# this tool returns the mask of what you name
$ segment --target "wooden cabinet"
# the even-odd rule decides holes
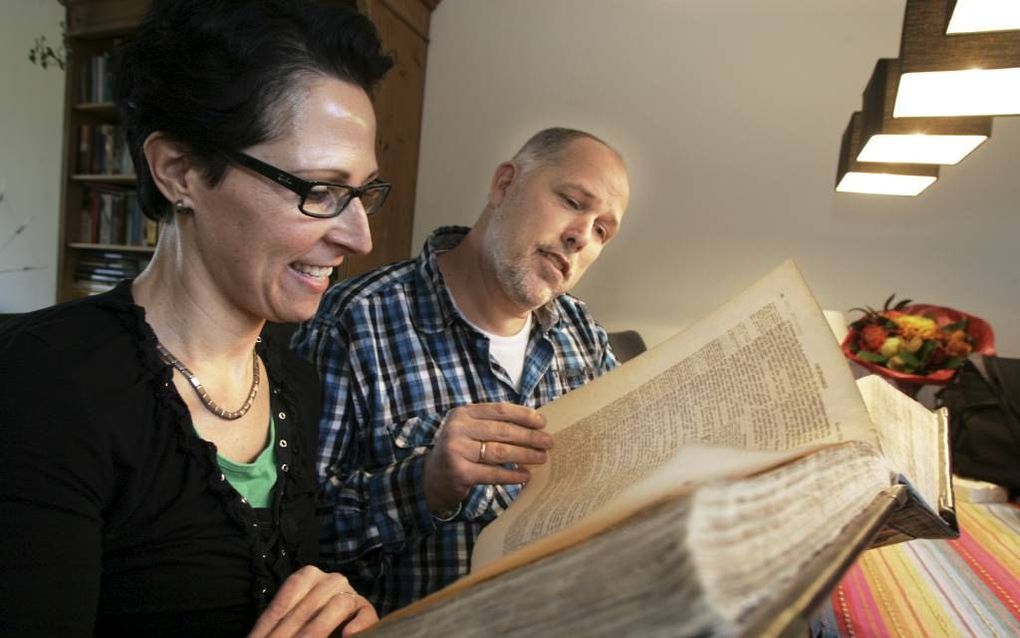
[[[413,224],[422,111],[423,107],[429,21],[431,8],[421,0],[358,0],[357,7],[376,24],[385,51],[394,57],[394,65],[374,96],[377,118],[377,152],[381,177],[394,185],[386,205],[371,221],[374,249],[369,255],[352,257],[344,262],[348,265],[346,275],[361,273],[381,265],[404,259],[418,251],[411,244]]]
[[[58,302],[102,289],[104,281],[81,282],[83,277],[95,277],[96,266],[105,260],[128,265],[127,277],[131,275],[130,263],[143,264],[154,248],[138,243],[138,228],[103,235],[118,241],[101,241],[96,230],[96,199],[129,197],[135,178],[120,169],[117,142],[98,135],[117,158],[100,173],[82,169],[96,152],[96,131],[111,131],[117,122],[116,111],[103,90],[88,92],[90,74],[104,64],[92,62],[111,50],[118,39],[130,33],[144,14],[149,0],[69,0],[67,9],[68,45],[72,57],[66,71],[63,170],[58,258]],[[386,206],[371,219],[374,247],[372,254],[347,260],[340,277],[350,276],[410,256],[421,123],[430,14],[440,0],[323,0],[354,6],[376,23],[385,51],[393,55],[396,64],[374,95],[378,125],[377,151],[381,177],[394,185]],[[115,280],[119,265],[112,265],[106,278]],[[121,215],[130,215],[128,200]]]

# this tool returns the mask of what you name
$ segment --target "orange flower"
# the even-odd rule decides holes
[[[881,325],[870,324],[863,327],[861,331],[861,344],[865,349],[876,353],[882,346],[888,336],[888,331]]]
[[[969,343],[967,335],[963,330],[956,330],[949,335],[945,346],[946,353],[950,356],[967,356],[972,350],[972,345]]]

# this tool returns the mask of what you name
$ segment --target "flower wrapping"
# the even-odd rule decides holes
[[[949,382],[971,353],[995,355],[993,329],[984,319],[949,307],[926,304],[911,304],[905,299],[890,309],[891,295],[882,310],[860,309],[865,316],[850,324],[849,331],[842,344],[843,353],[851,360],[880,375],[902,382],[921,384],[944,384]]]

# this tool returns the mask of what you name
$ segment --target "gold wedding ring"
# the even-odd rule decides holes
[[[485,463],[485,460],[484,460],[487,443],[488,442],[482,441],[480,445],[479,453],[478,458],[478,463],[481,464]]]

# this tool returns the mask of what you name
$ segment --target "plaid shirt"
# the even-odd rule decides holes
[[[505,370],[489,356],[489,340],[466,323],[452,305],[436,261],[437,254],[458,244],[468,229],[446,226],[433,232],[418,259],[402,262],[341,282],[326,293],[316,316],[297,331],[292,346],[317,366],[325,388],[317,469],[319,483],[322,563],[343,573],[384,615],[450,583],[467,572],[475,538],[519,494],[520,486],[476,485],[462,503],[461,512],[450,522],[440,522],[431,515],[423,491],[423,459],[448,411],[460,405],[483,402],[507,402],[537,407],[617,366],[604,330],[594,322],[583,303],[566,294],[535,311],[535,322],[527,348],[525,365],[518,393]]]

